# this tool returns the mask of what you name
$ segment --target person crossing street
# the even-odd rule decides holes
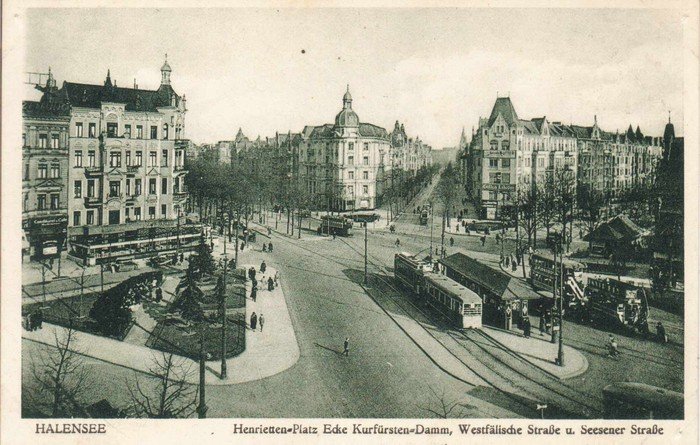
[[[345,356],[349,356],[349,337],[346,337],[344,341],[343,349],[343,353],[341,353]]]

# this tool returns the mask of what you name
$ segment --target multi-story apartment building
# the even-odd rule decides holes
[[[394,129],[389,135],[391,142],[391,170],[399,170],[414,175],[422,167],[429,167],[432,163],[432,147],[424,143],[419,137],[413,138],[409,138],[405,131],[404,125],[396,121]]]
[[[65,136],[67,140],[67,204],[68,230],[71,254],[90,262],[111,260],[116,257],[154,250],[177,239],[178,249],[181,244],[180,233],[174,233],[173,227],[179,223],[177,216],[183,211],[186,199],[184,159],[189,142],[184,138],[186,99],[175,92],[170,83],[171,68],[166,59],[161,69],[161,84],[157,90],[118,87],[109,74],[102,85],[63,82],[61,89],[45,87],[42,101],[49,95],[54,95],[66,108],[68,121]]]
[[[385,178],[391,173],[391,145],[389,135],[384,128],[368,123],[362,123],[352,107],[352,99],[349,88],[343,97],[343,107],[335,119],[335,123],[318,126],[308,126],[304,128],[299,145],[298,165],[299,177],[319,207],[340,211],[359,209],[372,209],[380,204],[385,185]]]
[[[26,252],[31,259],[38,260],[58,257],[65,248],[67,233],[68,133],[70,117],[68,108],[59,95],[54,77],[49,69],[47,84],[38,86],[44,93],[40,101],[23,101],[23,140],[22,153],[23,165],[22,188],[22,225],[24,233],[23,256]]]
[[[546,117],[524,120],[519,118],[509,97],[498,97],[488,119],[480,119],[478,130],[474,132],[469,147],[464,147],[462,156],[466,172],[463,176],[467,181],[466,186],[472,197],[480,206],[482,217],[496,219],[498,210],[512,206],[517,190],[535,183],[543,184],[547,177],[565,172],[572,184],[586,183],[597,189],[609,191],[611,198],[635,184],[646,183],[652,180],[656,162],[661,155],[660,138],[644,137],[639,129],[634,133],[630,127],[626,135],[613,135],[600,129],[595,118],[592,127],[565,125],[560,122],[550,122]]]

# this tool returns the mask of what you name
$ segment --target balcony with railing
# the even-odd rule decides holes
[[[84,167],[84,171],[86,176],[100,176],[103,172],[104,174],[104,168],[100,165],[98,166],[88,166]]]
[[[88,196],[84,197],[84,203],[85,207],[97,207],[101,206],[102,202],[102,201],[101,197],[93,196]]]

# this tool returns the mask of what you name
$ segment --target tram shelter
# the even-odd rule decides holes
[[[445,275],[463,285],[480,296],[483,302],[483,319],[484,323],[503,328],[507,327],[508,309],[510,309],[510,315],[512,323],[520,324],[522,320],[528,313],[530,301],[541,299],[539,295],[516,278],[502,271],[494,269],[462,253],[456,253],[440,260],[440,264],[444,267]]]

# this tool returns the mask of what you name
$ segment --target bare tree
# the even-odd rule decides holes
[[[533,238],[535,236],[537,228],[537,187],[531,183],[522,183],[516,195],[516,202],[518,213],[518,217],[520,224],[524,230],[527,237],[527,243],[534,247]]]
[[[605,199],[603,194],[599,191],[594,189],[588,184],[582,184],[578,188],[577,195],[578,218],[583,224],[587,234],[590,235],[598,226],[602,217],[602,210],[605,204]],[[592,240],[589,236],[589,253],[592,248]]]
[[[88,369],[85,365],[85,358],[77,348],[76,332],[72,327],[59,334],[59,330],[54,331],[54,341],[52,345],[41,345],[42,353],[31,362],[31,373],[37,386],[37,391],[30,399],[24,401],[34,404],[39,409],[48,408],[53,418],[62,417],[82,416],[83,410],[81,404],[85,394],[90,390],[93,384],[89,377]]]
[[[439,394],[432,386],[427,387],[432,395],[428,406],[419,406],[420,409],[429,413],[437,418],[443,419],[463,417],[467,411],[476,408],[457,399],[449,399],[444,388],[443,387]]]
[[[436,190],[438,199],[443,206],[441,240],[441,255],[444,250],[446,225],[449,225],[450,217],[450,210],[458,195],[459,187],[456,172],[450,162],[443,171]]]
[[[563,238],[566,242],[567,252],[571,242],[571,224],[573,224],[573,215],[574,209],[576,180],[572,170],[565,168],[561,169],[555,170],[554,179],[555,207],[554,209],[556,221],[560,223],[562,227],[562,232]],[[569,235],[567,235],[567,224],[570,226]]]
[[[555,188],[555,179],[553,174],[547,174],[543,183],[537,183],[537,194],[538,198],[537,203],[537,214],[541,223],[546,229],[547,236],[548,235],[555,222],[557,206],[556,203],[557,196]]]
[[[164,352],[159,356],[154,358],[154,365],[149,371],[152,376],[150,380],[156,385],[150,389],[146,388],[146,384],[136,376],[133,382],[127,384],[134,412],[137,417],[148,418],[187,418],[193,415],[196,410],[198,391],[198,386],[188,383],[188,379],[196,373],[191,364],[186,362],[186,359]]]

